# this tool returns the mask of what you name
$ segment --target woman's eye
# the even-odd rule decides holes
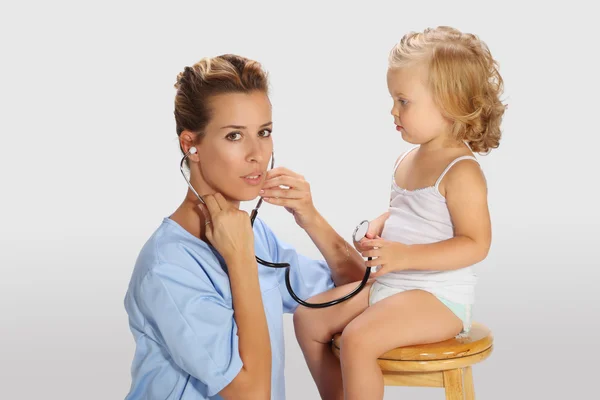
[[[398,101],[399,101],[401,105],[406,105],[407,103],[407,101],[403,99],[398,99]]]
[[[269,137],[271,135],[272,131],[268,129],[266,129],[262,131],[258,134],[261,136],[264,137]]]
[[[230,133],[226,136],[228,140],[235,141],[239,140],[241,137],[241,133],[239,132],[233,132],[231,133]]]

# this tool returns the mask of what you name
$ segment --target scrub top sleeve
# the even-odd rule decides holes
[[[242,368],[242,361],[239,354],[237,327],[234,321],[232,306],[219,296],[214,287],[207,279],[191,271],[176,265],[161,265],[148,273],[141,286],[140,297],[140,308],[145,315],[148,326],[144,329],[152,329],[155,335],[178,366],[192,376],[207,385],[209,396],[214,396],[230,383]]]
[[[259,223],[262,229],[259,231],[264,235],[264,239],[268,244],[272,259],[280,263],[285,262],[290,264],[290,284],[295,294],[302,300],[307,300],[311,297],[328,290],[334,288],[334,283],[331,275],[331,271],[325,260],[312,259],[297,252],[295,248],[287,243],[277,238],[266,224],[257,218],[255,224]],[[279,275],[279,288],[282,296],[284,313],[293,313],[299,305],[291,296],[286,286],[285,279],[286,268],[278,269]]]

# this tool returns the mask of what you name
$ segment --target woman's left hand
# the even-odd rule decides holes
[[[277,167],[267,172],[266,180],[260,193],[263,200],[271,204],[283,206],[289,212],[293,215],[298,225],[304,229],[317,220],[318,216],[318,212],[314,206],[309,183],[305,180],[303,176],[283,167]],[[287,189],[279,188],[280,185],[288,187]]]
[[[376,272],[371,274],[371,276],[379,276],[394,271],[409,269],[408,253],[410,246],[397,242],[385,240],[380,238],[370,240],[368,239],[362,239],[360,242],[363,248],[370,248],[361,252],[363,257],[371,257],[374,259],[365,261],[367,267],[381,266]]]

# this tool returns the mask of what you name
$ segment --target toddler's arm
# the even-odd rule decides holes
[[[437,243],[412,245],[407,246],[407,263],[410,269],[435,270],[452,270],[466,267],[481,261],[487,256],[491,243],[491,222],[488,208],[486,183],[482,171],[477,163],[466,161],[455,164],[446,175],[443,181],[446,200],[454,227],[454,237]]]

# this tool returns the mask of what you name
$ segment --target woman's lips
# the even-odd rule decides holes
[[[264,174],[258,174],[254,175],[251,175],[243,177],[241,178],[247,183],[254,186],[258,185],[262,183],[262,175]]]

